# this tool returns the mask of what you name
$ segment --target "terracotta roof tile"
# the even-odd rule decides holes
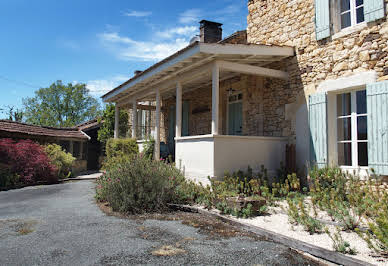
[[[83,123],[76,126],[74,127],[78,129],[78,130],[82,130],[82,131],[96,128],[102,125],[102,123],[100,123],[99,124],[98,119],[94,119]]]
[[[26,123],[15,122],[7,120],[0,120],[0,131],[25,134],[33,136],[44,136],[64,138],[73,138],[89,140],[88,136],[84,133],[76,128],[61,128],[47,127],[25,124]]]

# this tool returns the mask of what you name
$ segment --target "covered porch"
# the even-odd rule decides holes
[[[155,159],[159,160],[161,147],[167,146],[170,153],[175,159],[176,166],[181,168],[188,177],[204,180],[207,176],[220,177],[227,171],[231,172],[245,169],[249,166],[258,171],[262,164],[273,174],[285,160],[285,149],[288,139],[280,134],[269,136],[262,127],[265,119],[262,111],[264,98],[258,95],[257,84],[268,78],[284,82],[288,81],[288,73],[265,66],[294,55],[294,49],[290,47],[281,47],[257,45],[200,43],[196,42],[182,50],[151,67],[102,97],[104,101],[116,103],[115,137],[118,137],[118,112],[120,108],[129,108],[135,114],[140,110],[153,111],[154,117]],[[138,115],[133,115],[132,122],[132,137],[137,139],[139,126]]]

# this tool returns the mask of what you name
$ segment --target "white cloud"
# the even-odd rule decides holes
[[[163,59],[183,48],[189,44],[188,38],[177,38],[169,40],[159,41],[137,41],[133,40],[129,37],[121,36],[116,32],[111,32],[97,35],[105,46],[113,51],[119,59],[126,60],[158,61]]]
[[[191,9],[184,11],[179,17],[179,22],[184,24],[197,23],[200,21],[201,16],[203,16],[203,11],[199,9]]]
[[[130,17],[146,17],[152,15],[152,12],[148,11],[136,11],[132,10],[132,11],[125,12],[124,15]]]
[[[178,27],[169,29],[162,31],[157,32],[156,35],[162,38],[169,39],[175,36],[180,36],[191,37],[198,31],[198,27],[192,26],[186,26],[182,27]]]
[[[101,96],[110,91],[125,81],[126,81],[131,77],[127,77],[123,75],[116,75],[111,78],[105,79],[95,80],[91,80],[87,82],[87,87],[92,95],[97,96]]]

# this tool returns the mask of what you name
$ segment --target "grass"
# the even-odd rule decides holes
[[[166,245],[165,245],[156,250],[152,252],[152,255],[157,256],[174,256],[186,253],[186,251],[180,248],[172,246]]]

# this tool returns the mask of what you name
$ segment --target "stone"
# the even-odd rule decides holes
[[[333,72],[337,72],[345,70],[349,69],[348,68],[348,64],[345,62],[341,62],[337,64],[336,64],[333,69]]]
[[[359,53],[359,57],[361,61],[366,62],[364,61],[369,61],[370,59],[369,51],[363,51]]]
[[[350,39],[346,39],[343,44],[344,44],[344,47],[348,49],[354,48],[353,47],[355,44],[355,39],[353,38],[348,38]]]

